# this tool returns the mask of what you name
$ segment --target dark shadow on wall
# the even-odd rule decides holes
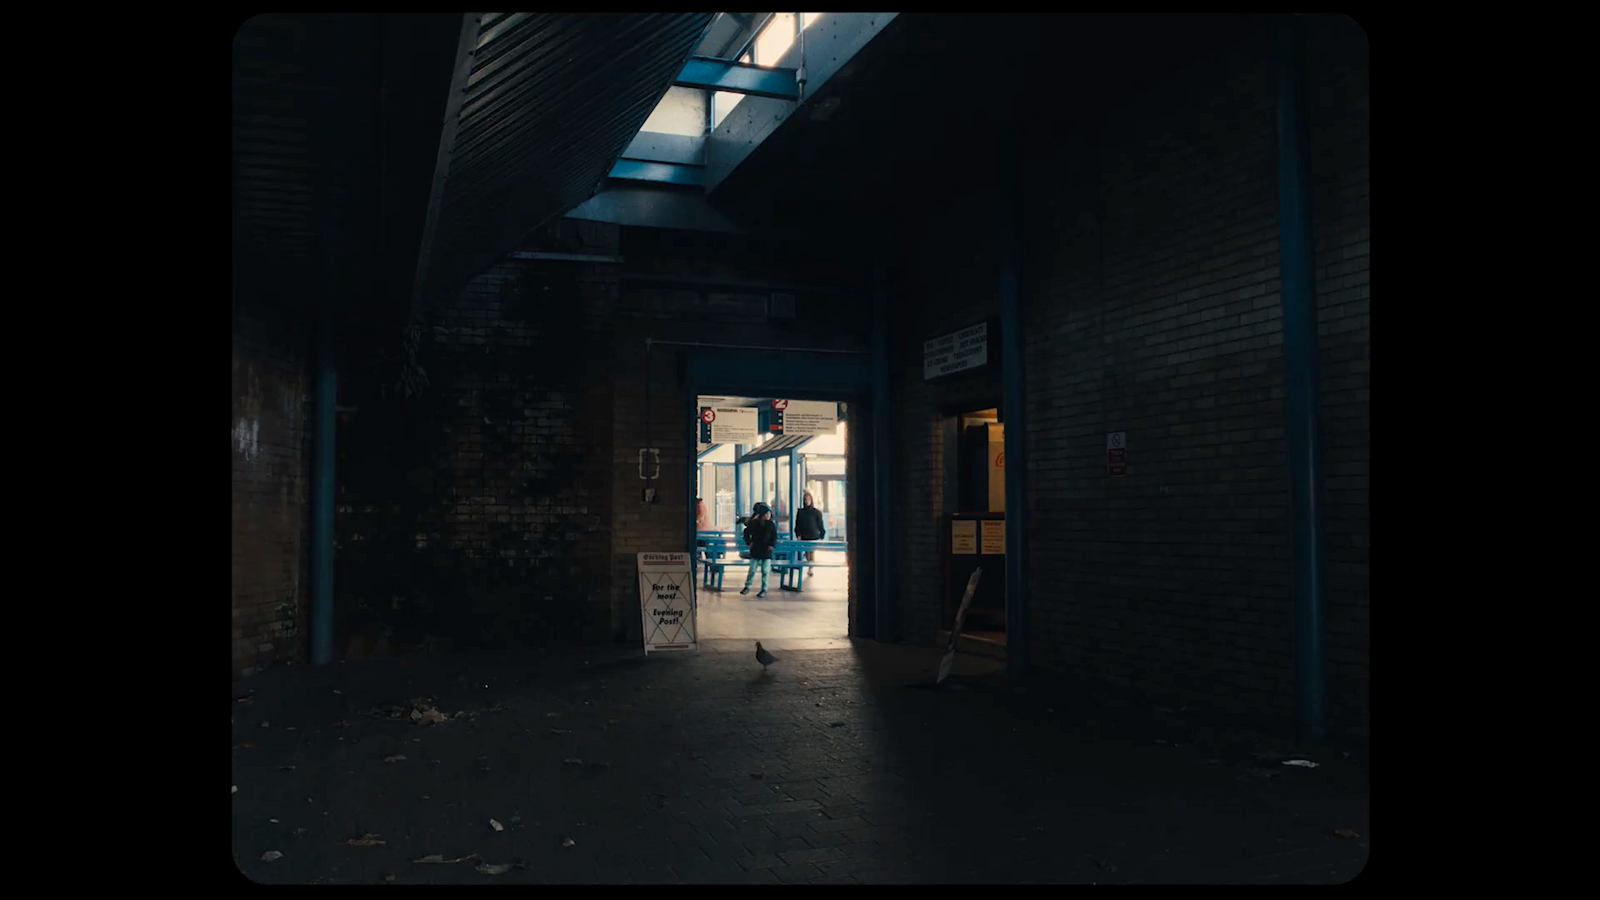
[[[383,635],[385,651],[419,647],[502,648],[577,643],[590,638],[585,612],[606,590],[592,575],[604,571],[603,509],[593,473],[610,456],[590,432],[586,410],[595,394],[583,368],[591,354],[568,310],[581,308],[582,286],[570,277],[505,265],[474,281],[457,302],[431,315],[421,330],[414,357],[408,358],[400,332],[367,332],[345,340],[338,450],[336,652],[362,656]],[[402,376],[408,364],[426,373],[426,383],[407,393]]]

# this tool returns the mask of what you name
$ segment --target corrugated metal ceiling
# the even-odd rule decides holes
[[[527,233],[587,200],[656,105],[701,40],[714,13],[545,14],[541,13],[482,13],[444,184],[420,285],[424,303],[454,289],[516,247]]]
[[[315,163],[311,140],[317,81],[307,23],[289,17],[258,16],[242,26],[235,40],[232,79],[232,113],[234,232],[236,253],[253,259],[267,258],[286,268],[306,268],[316,264],[316,204],[314,193]]]

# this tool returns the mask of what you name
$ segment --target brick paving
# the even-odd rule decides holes
[[[766,676],[749,652],[644,657],[610,651],[403,657],[317,669],[286,666],[237,685],[233,704],[233,856],[247,878],[266,883],[1335,883],[1350,880],[1366,863],[1369,827],[1365,770],[1332,749],[1313,753],[1319,769],[1281,767],[1265,742],[1154,711],[1095,708],[1046,678],[1008,685],[987,660],[962,657],[952,688],[917,690],[937,665],[937,651],[865,644],[842,649],[788,650]],[[446,713],[472,714],[430,726],[390,718],[382,711],[420,697]],[[433,854],[462,863],[415,862]],[[369,834],[382,845],[349,845]],[[497,874],[479,864],[515,866]]]

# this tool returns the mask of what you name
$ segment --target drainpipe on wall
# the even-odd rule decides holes
[[[337,423],[336,323],[350,307],[352,278],[352,215],[355,207],[356,159],[365,150],[374,149],[373,138],[362,132],[357,111],[362,107],[352,99],[356,86],[367,83],[346,48],[368,41],[375,22],[359,22],[357,17],[330,17],[313,31],[318,73],[326,89],[318,93],[315,149],[319,171],[317,194],[321,285],[314,308],[317,319],[314,352],[314,384],[310,502],[310,655],[312,664],[321,665],[334,661],[334,586],[335,434]]]
[[[324,310],[321,315],[315,346],[315,387],[311,489],[311,614],[310,619],[312,664],[321,665],[333,662],[334,531],[335,481],[335,435],[337,423],[337,376],[331,312]]]
[[[1319,438],[1318,340],[1313,231],[1309,192],[1309,133],[1306,104],[1305,37],[1300,17],[1284,17],[1278,27],[1278,67],[1276,85],[1279,240],[1282,314],[1283,318],[1292,572],[1292,626],[1298,725],[1302,741],[1317,745],[1325,738],[1324,581],[1324,525],[1320,491],[1322,475]]]

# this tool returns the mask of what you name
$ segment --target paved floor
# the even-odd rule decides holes
[[[701,640],[733,639],[782,643],[786,641],[828,639],[843,647],[848,635],[847,569],[816,569],[816,574],[807,577],[803,591],[780,590],[776,575],[770,580],[767,598],[758,598],[759,575],[749,595],[738,594],[744,576],[735,570],[728,571],[722,591],[700,588],[697,593],[698,628]]]
[[[1369,827],[1365,771],[1332,750],[1310,754],[1316,769],[1282,766],[1284,749],[1155,710],[1104,709],[1064,698],[1089,695],[1048,679],[1006,683],[992,661],[962,657],[953,682],[938,690],[918,689],[937,665],[937,650],[859,644],[840,649],[786,650],[766,674],[746,651],[642,656],[632,650],[402,657],[316,669],[284,667],[234,687],[232,837],[237,865],[252,880],[276,883],[549,883],[1342,882],[1366,864]],[[426,725],[435,708],[453,717]]]

